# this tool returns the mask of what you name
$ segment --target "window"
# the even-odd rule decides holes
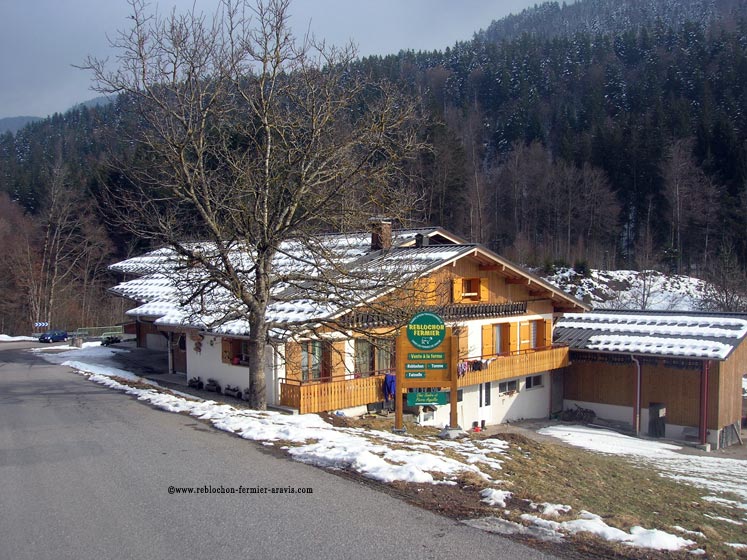
[[[513,380],[511,381],[499,382],[499,393],[502,394],[511,393],[517,391],[517,380]]]
[[[394,339],[375,339],[376,354],[375,369],[378,372],[385,371],[389,371],[393,373],[396,367],[395,360],[395,343]]]
[[[530,329],[530,348],[537,348],[537,343],[538,337],[537,338],[538,331],[537,326],[537,321],[532,321]]]
[[[527,389],[535,388],[543,386],[543,375],[537,375],[535,376],[530,376],[526,378],[525,384]]]
[[[221,342],[222,346],[222,362],[235,365],[248,365],[249,343],[247,339],[239,339],[223,338]]]
[[[375,355],[373,346],[370,341],[363,339],[355,339],[355,372],[356,376],[370,375],[375,369]]]
[[[373,339],[373,341],[360,338],[355,340],[355,373],[357,377],[388,371],[393,371],[395,367],[394,356],[394,341],[391,339]]]
[[[493,332],[494,340],[494,353],[498,354],[503,352],[503,335],[504,325],[498,324],[494,326],[494,334]]]
[[[491,402],[491,383],[487,382],[479,385],[479,406],[490,406]]]
[[[452,303],[488,301],[489,297],[489,291],[488,278],[471,277],[473,278],[454,278],[452,284]]]
[[[479,298],[479,291],[480,287],[479,278],[463,278],[462,281],[462,298]]]
[[[322,361],[322,345],[321,341],[310,341],[302,344],[301,368],[302,380],[304,381],[320,379],[321,375]]]

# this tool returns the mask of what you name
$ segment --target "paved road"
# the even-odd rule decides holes
[[[408,505],[370,487],[264,452],[262,447],[215,430],[186,416],[155,410],[127,396],[87,381],[64,367],[50,365],[11,344],[0,344],[0,559],[74,559],[295,558],[417,559],[440,558],[548,558],[543,554]],[[205,487],[311,487],[314,494],[217,494],[169,495],[168,486]]]

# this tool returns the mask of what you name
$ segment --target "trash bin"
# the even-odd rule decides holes
[[[83,344],[83,338],[78,336],[76,336],[72,338],[71,345],[74,347],[78,348],[82,348]]]
[[[648,432],[650,437],[665,437],[666,429],[666,407],[664,403],[649,403],[649,428]]]

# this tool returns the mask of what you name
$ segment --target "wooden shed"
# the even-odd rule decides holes
[[[564,407],[571,408],[578,406],[594,410],[598,417],[625,425],[636,434],[694,442],[718,448],[741,442],[742,377],[747,373],[747,315],[718,313],[614,312],[607,311],[584,314],[569,314],[557,322],[553,341],[570,347],[570,363],[564,375]]]

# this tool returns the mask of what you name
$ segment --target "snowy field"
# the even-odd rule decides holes
[[[102,347],[96,342],[81,348],[33,349],[50,362],[69,366],[84,374],[92,381],[123,392],[151,405],[170,412],[186,413],[209,422],[218,429],[234,433],[243,438],[283,449],[294,459],[309,464],[336,469],[347,469],[381,482],[397,481],[436,484],[455,484],[460,475],[471,474],[482,478],[488,487],[482,491],[483,502],[496,508],[496,516],[464,522],[483,530],[505,534],[520,533],[555,542],[579,532],[590,532],[600,538],[637,547],[662,550],[687,550],[695,554],[703,554],[693,539],[700,534],[683,527],[672,527],[672,532],[634,526],[629,532],[607,525],[600,516],[588,511],[572,512],[570,506],[550,503],[528,504],[536,513],[520,515],[524,525],[500,518],[512,493],[501,488],[500,472],[510,444],[501,440],[427,440],[375,430],[333,427],[316,415],[288,415],[267,411],[253,411],[162,390],[155,384],[114,366],[113,354],[127,350]],[[698,485],[714,492],[729,491],[740,496],[740,501],[729,501],[715,495],[708,498],[729,504],[747,523],[747,462],[725,459],[679,454],[677,446],[634,439],[610,432],[577,426],[545,428],[544,433],[593,451],[630,456],[653,463],[664,475]],[[138,388],[119,382],[127,380],[148,383],[154,388]],[[726,543],[737,548],[747,545],[742,543]],[[565,520],[556,519],[562,513]]]

